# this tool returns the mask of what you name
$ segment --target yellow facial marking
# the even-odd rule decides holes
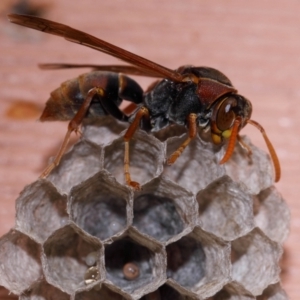
[[[214,144],[220,144],[221,142],[222,141],[220,136],[216,134],[212,134],[212,140]]]
[[[230,137],[232,132],[232,128],[227,130],[226,130],[222,132],[222,136],[225,138],[229,138]]]

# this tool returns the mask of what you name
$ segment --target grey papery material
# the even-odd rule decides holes
[[[216,147],[198,137],[191,143],[173,166],[166,166],[164,162],[169,153],[178,147],[185,137],[176,126],[152,135],[139,130],[130,143],[130,164],[132,179],[142,184],[142,191],[134,192],[124,184],[123,165],[124,147],[122,133],[126,127],[112,118],[106,117],[94,123],[85,125],[82,138],[64,156],[59,166],[45,180],[39,180],[24,188],[16,202],[16,227],[0,239],[0,284],[16,294],[23,300],[70,299],[157,299],[253,299],[262,294],[265,299],[288,299],[280,284],[280,275],[279,261],[282,255],[282,244],[288,233],[290,215],[285,202],[272,184],[272,166],[268,155],[254,146],[246,139],[253,152],[251,160],[238,144],[232,158],[224,165],[218,165],[224,153],[224,147]],[[139,270],[137,278],[129,279],[124,276],[123,266],[132,262]]]

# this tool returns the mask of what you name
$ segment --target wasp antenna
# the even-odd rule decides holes
[[[247,124],[248,123],[254,126],[261,131],[262,134],[269,151],[271,158],[272,159],[275,171],[275,182],[278,182],[280,179],[281,173],[281,169],[278,157],[272,144],[267,136],[267,135],[264,129],[260,124],[255,121],[251,120],[247,120]]]
[[[54,65],[53,67],[53,64],[49,64],[45,63],[46,64],[42,63],[39,63],[38,66],[40,69],[55,69],[59,68]]]
[[[220,164],[223,164],[229,160],[233,153],[234,149],[238,134],[238,130],[241,123],[241,119],[240,118],[236,118],[234,122],[234,123],[231,134],[229,139],[228,146],[226,152],[224,156],[220,162]]]

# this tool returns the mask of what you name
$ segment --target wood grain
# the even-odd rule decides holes
[[[300,193],[299,175],[300,157],[300,142],[298,129],[300,124],[300,17],[300,2],[295,0],[279,1],[255,0],[246,2],[237,0],[212,1],[192,0],[183,1],[179,0],[127,1],[119,0],[87,1],[53,0],[45,17],[64,23],[94,35],[170,68],[176,68],[182,64],[204,65],[218,68],[227,75],[241,94],[251,100],[254,109],[253,118],[263,125],[275,147],[282,165],[282,179],[276,186],[283,195],[291,210],[291,233],[285,244],[285,252],[283,263],[282,282],[291,299],[297,299],[300,291],[300,202],[298,198]],[[16,101],[30,101],[41,107],[48,98],[49,93],[65,80],[80,74],[83,70],[42,71],[37,68],[37,64],[42,62],[91,63],[101,64],[116,63],[116,59],[78,45],[69,43],[59,38],[21,28],[9,23],[3,13],[0,20],[0,131],[0,236],[14,226],[15,201],[23,187],[35,180],[45,165],[48,158],[54,154],[66,131],[66,123],[39,123],[33,118],[17,118],[7,115],[7,112]],[[260,147],[266,149],[260,133],[254,129],[247,128],[243,131]],[[145,89],[151,80],[144,78],[138,78],[141,84]]]

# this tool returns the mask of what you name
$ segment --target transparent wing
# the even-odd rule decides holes
[[[119,73],[142,76],[155,77],[164,77],[159,75],[150,73],[150,71],[141,69],[141,68],[131,65],[105,65],[83,64],[79,64],[57,63],[46,63],[44,64],[39,64],[40,69],[52,69],[50,70],[57,69],[78,68],[92,68],[93,70],[106,71],[114,72]]]
[[[177,72],[162,66],[135,54],[104,41],[86,33],[75,29],[63,24],[37,17],[17,14],[10,14],[8,17],[10,22],[27,27],[51,34],[60,36],[69,41],[87,46],[115,57],[134,65],[143,70],[148,74],[154,74],[158,77],[164,77],[179,82],[183,79],[182,75]]]

